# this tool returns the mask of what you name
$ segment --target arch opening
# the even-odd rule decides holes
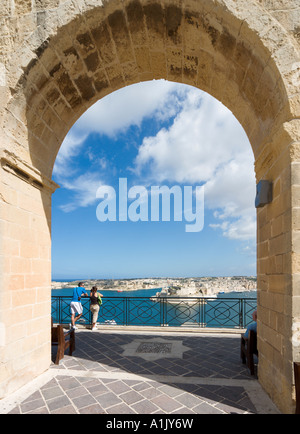
[[[255,189],[254,160],[251,148],[245,132],[229,110],[209,95],[190,86],[163,81],[153,81],[124,88],[98,102],[83,115],[68,133],[57,157],[53,175],[56,182],[62,187],[54,195],[52,242],[56,259],[53,265],[54,280],[61,278],[74,278],[99,277],[114,278],[173,276],[242,275],[256,275],[256,214],[254,206]],[[162,193],[164,189],[169,192],[174,190],[174,196],[162,203],[155,200],[154,191]],[[195,192],[203,188],[203,203],[187,196],[189,191]],[[101,192],[109,189],[113,194],[112,202],[105,200]],[[79,229],[80,225],[88,228],[89,240]],[[80,245],[84,246],[81,250],[85,262],[75,253]],[[176,237],[184,244],[176,247]],[[121,231],[125,221],[129,230]],[[200,233],[204,228],[210,232],[206,235]],[[72,224],[77,228],[73,233],[70,228]],[[63,222],[58,231],[58,221]],[[191,216],[188,208],[192,204]],[[207,246],[207,236],[211,241]],[[118,269],[113,265],[118,261]],[[67,218],[60,217],[65,213]]]

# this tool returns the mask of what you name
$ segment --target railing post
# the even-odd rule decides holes
[[[204,317],[205,315],[205,300],[206,299],[202,298],[201,305],[201,327],[204,327],[205,325]]]
[[[58,317],[59,319],[59,323],[62,323],[62,319],[61,315],[62,311],[62,307],[61,302],[62,304],[62,298],[59,298],[59,304],[58,302],[59,308],[59,313]]]
[[[239,303],[240,307],[239,312],[239,324],[240,328],[243,328],[244,320],[243,321],[244,315],[244,306],[243,299],[239,299]]]
[[[165,303],[166,301],[166,297],[163,297],[163,300],[161,304],[162,308],[162,325],[164,326],[166,325],[165,321],[166,321],[165,309],[166,309]]]

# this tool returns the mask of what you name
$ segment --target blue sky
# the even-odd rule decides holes
[[[244,131],[230,111],[208,94],[189,86],[158,80],[129,86],[105,97],[84,113],[71,129],[65,139],[57,157],[53,172],[53,179],[61,186],[52,196],[52,279],[73,278],[117,278],[256,275],[256,229],[254,159],[250,144]],[[186,221],[175,221],[171,212],[171,221],[151,221],[150,214],[148,221],[99,221],[96,214],[97,208],[103,199],[97,197],[97,189],[106,185],[114,188],[118,196],[119,178],[126,178],[128,187],[143,186],[150,192],[151,186],[180,186],[183,192],[184,186],[204,186],[204,226],[200,232],[185,232]],[[128,199],[128,206],[135,200]]]

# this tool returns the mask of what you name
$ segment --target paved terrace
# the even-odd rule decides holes
[[[82,328],[76,331],[76,350],[71,358],[67,354],[57,367],[53,363],[48,371],[9,397],[0,401],[0,413],[23,414],[167,414],[274,414],[279,412],[262,389],[256,377],[252,377],[240,360],[240,334],[167,331],[133,331],[129,329],[104,329],[93,332]]]

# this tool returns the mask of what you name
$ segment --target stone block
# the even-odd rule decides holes
[[[150,59],[152,67],[152,72],[155,79],[159,79],[163,77],[166,77],[166,57],[164,52],[154,51],[150,50]]]
[[[147,47],[142,46],[140,47],[135,47],[135,56],[139,72],[147,72],[151,71],[150,57],[149,48]]]
[[[148,44],[148,38],[144,18],[144,13],[142,5],[139,1],[130,1],[126,6],[126,13],[128,24],[128,28],[132,39],[135,45],[135,49],[138,47],[143,46]]]
[[[155,47],[156,50],[164,50],[165,46],[166,33],[165,24],[165,14],[164,10],[161,5],[162,4],[156,3],[150,3],[143,6],[146,22],[149,44],[150,47]]]
[[[99,27],[95,27],[91,29],[91,32],[96,44],[101,59],[105,64],[109,64],[113,62],[116,58],[116,49],[114,44],[111,38],[108,26],[106,22],[99,24]]]
[[[128,62],[134,59],[133,55],[133,51],[126,22],[125,14],[121,11],[117,11],[109,16],[108,21],[112,35],[113,41],[114,41],[118,57],[120,63]]]
[[[121,66],[118,64],[114,65],[111,65],[107,67],[106,68],[106,74],[108,78],[110,85],[112,89],[118,89],[122,87],[125,83],[125,81],[122,72]]]

